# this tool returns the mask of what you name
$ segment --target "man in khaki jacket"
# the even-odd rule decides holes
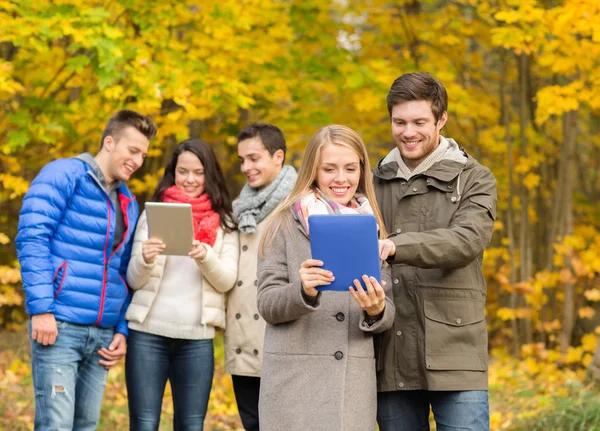
[[[270,124],[254,123],[245,127],[238,135],[238,155],[242,172],[248,181],[233,204],[234,214],[240,233],[240,249],[238,279],[233,289],[228,295],[227,312],[227,328],[225,332],[225,372],[232,374],[233,385],[238,409],[244,428],[249,431],[259,430],[258,403],[265,328],[265,322],[259,314],[257,306],[257,255],[260,238],[269,216],[273,211],[290,193],[296,181],[297,173],[293,167],[284,165],[286,148],[286,142],[280,129]]]
[[[383,251],[392,267],[393,296],[397,311],[394,326],[377,340],[378,422],[381,431],[410,431],[429,430],[428,416],[431,407],[439,430],[457,429],[478,431],[489,429],[487,337],[485,315],[486,284],[481,268],[484,250],[491,239],[496,212],[496,182],[490,170],[481,165],[453,140],[441,136],[440,131],[448,120],[446,88],[427,73],[411,73],[400,76],[393,83],[387,98],[393,136],[396,146],[373,170],[377,199],[391,240]]]

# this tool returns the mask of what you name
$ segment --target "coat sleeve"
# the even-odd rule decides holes
[[[363,311],[363,316],[359,323],[361,331],[377,334],[383,332],[391,327],[394,322],[396,311],[393,299],[393,288],[391,278],[391,269],[389,265],[385,264],[381,269],[382,279],[385,283],[384,292],[385,290],[385,306],[382,318],[373,324],[372,325],[368,325],[365,320],[367,316],[366,312]]]
[[[65,210],[76,185],[76,169],[74,163],[79,163],[69,159],[62,159],[50,163],[44,167],[33,181],[23,200],[19,218],[18,231],[15,241],[18,260],[20,262],[23,287],[25,292],[26,310],[31,315],[46,313],[51,313],[55,312],[53,281],[55,275],[51,250],[51,241],[57,228],[61,222]]]
[[[257,303],[259,312],[266,322],[273,325],[295,320],[318,309],[320,304],[321,292],[313,299],[304,294],[300,279],[290,282],[287,261],[287,257],[284,234],[280,231],[275,237],[268,248],[264,250],[264,257],[258,256],[257,276],[258,280],[258,290]]]
[[[146,212],[144,211],[140,217],[137,225],[133,242],[131,248],[131,257],[130,257],[127,269],[126,278],[129,287],[135,290],[141,289],[148,281],[159,257],[156,258],[154,263],[149,264],[145,263],[142,254],[142,242],[148,238],[148,232]]]
[[[232,289],[237,278],[239,258],[239,234],[237,230],[229,233],[224,233],[223,238],[223,244],[218,255],[213,248],[206,244],[202,244],[207,248],[207,253],[203,260],[195,260],[201,269],[203,277],[210,283],[213,288],[219,292],[224,293]]]
[[[396,246],[396,255],[387,262],[393,264],[405,264],[422,268],[441,268],[450,269],[464,267],[477,258],[484,250],[491,240],[493,229],[497,199],[495,178],[489,169],[483,167],[478,174],[474,175],[466,185],[461,197],[458,208],[448,228],[443,228],[420,232],[412,232],[389,236]]]

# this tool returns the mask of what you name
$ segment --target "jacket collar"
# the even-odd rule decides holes
[[[427,170],[420,175],[434,178],[444,182],[450,181],[457,177],[461,171],[471,168],[474,162],[473,158],[467,154],[463,147],[456,145],[457,151],[460,151],[464,157],[465,162],[461,162],[456,157],[448,159],[441,160],[435,163]],[[373,175],[382,180],[390,180],[398,178],[398,163],[389,157],[391,153],[379,161],[378,165],[373,170]]]
[[[101,187],[109,193],[113,190],[122,190],[123,181],[116,180],[111,186],[110,191],[107,187],[105,177],[100,167],[93,156],[89,153],[82,153],[74,158],[81,160],[89,166],[88,172],[98,183]]]

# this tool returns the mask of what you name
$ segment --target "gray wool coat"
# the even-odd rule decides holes
[[[364,321],[366,316],[349,292],[321,291],[314,300],[303,293],[298,271],[302,262],[311,257],[309,240],[290,212],[275,238],[258,261],[258,310],[267,323],[265,338],[259,408],[261,431],[349,430],[364,431],[375,430],[377,401],[376,392],[376,370],[373,335],[384,331],[393,325],[395,310],[393,299],[387,296],[383,317],[369,327]],[[382,277],[386,282],[386,295],[390,294],[391,283],[389,268],[382,269]]]

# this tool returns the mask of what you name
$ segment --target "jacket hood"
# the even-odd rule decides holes
[[[463,148],[459,146],[455,140],[451,138],[442,138],[447,142],[448,146],[442,155],[440,160],[436,162],[428,169],[421,174],[434,177],[444,181],[449,181],[473,163],[473,159],[469,156]],[[399,149],[396,147],[386,156],[380,160],[378,164],[373,170],[374,176],[384,180],[389,180],[398,178],[407,180],[399,168],[399,161],[401,157]]]
[[[108,190],[104,174],[101,169],[97,162],[92,154],[86,152],[74,157],[75,159],[79,159],[88,165],[90,169],[89,173],[91,173],[104,189]],[[111,190],[115,190],[119,188],[123,182],[121,181],[116,181],[111,185]]]

